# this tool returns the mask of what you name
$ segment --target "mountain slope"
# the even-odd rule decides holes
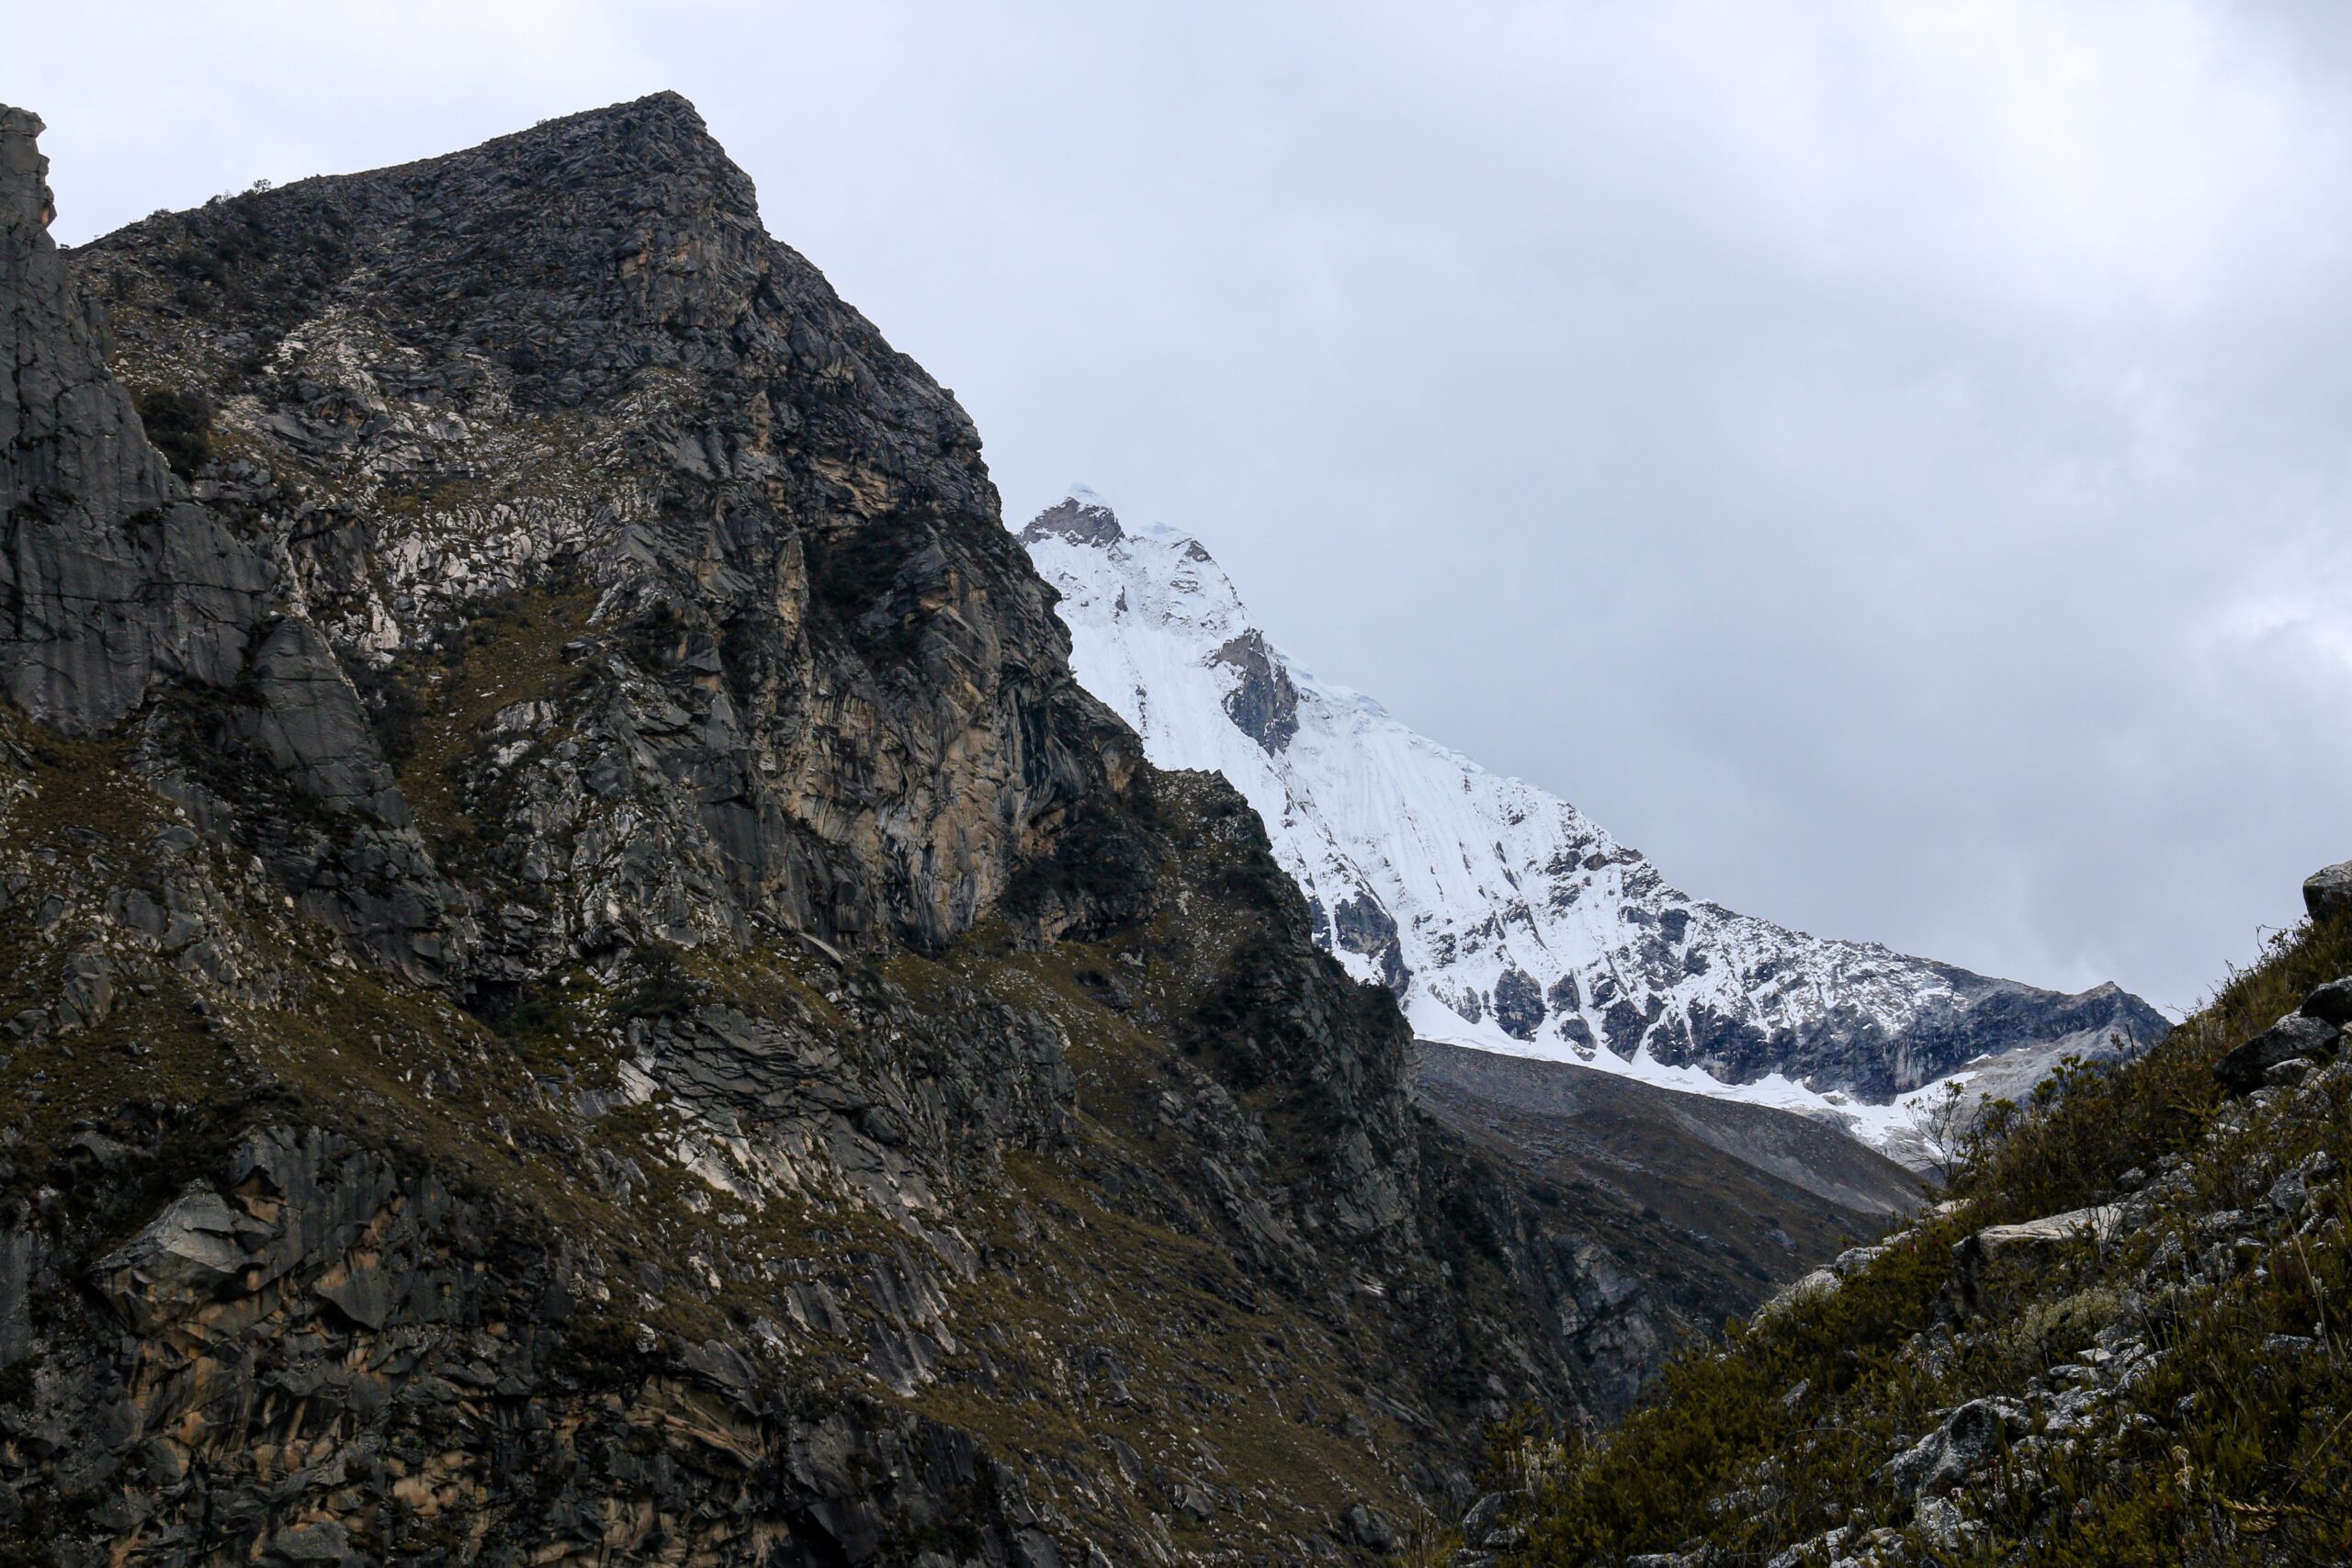
[[[2351,1250],[2352,1077],[2341,1027],[2352,1015],[2352,867],[2340,866],[2311,894],[2312,915],[2153,1049],[2127,1065],[2069,1074],[2030,1110],[1986,1130],[1962,1162],[1950,1202],[1774,1302],[1724,1346],[1679,1357],[1641,1411],[1607,1437],[1564,1445],[1528,1432],[1497,1456],[1498,1492],[1426,1558],[1466,1568],[1629,1563],[1683,1568],[1738,1562],[1924,1568],[1928,1564],[2302,1564],[2352,1562],[2352,1450],[2343,1442],[2352,1395]]]
[[[1833,1221],[1744,1272],[1691,1243],[1684,1278],[1649,1280],[1621,1195],[1555,1190],[1414,1107],[1409,1033],[1391,998],[1330,961],[1248,806],[1219,778],[1151,767],[1132,731],[1075,683],[1049,591],[1007,531],[963,412],[760,223],[751,187],[684,100],[665,93],[403,167],[250,192],[58,252],[32,116],[0,110],[0,319],[16,370],[0,399],[0,1562],[194,1564],[983,1563],[1367,1559],[1389,1549],[1397,1520],[1465,1502],[1477,1430],[1525,1401],[1599,1418],[1622,1406],[1667,1346],[1817,1261]]]
[[[1623,1173],[1628,1194],[1645,1201],[1657,1191],[1681,1185],[1682,1224],[1712,1232],[1743,1223],[1786,1252],[1819,1256],[1829,1237],[1792,1246],[1771,1215],[1793,1202],[1841,1224],[1849,1215],[1871,1232],[1919,1206],[1921,1187],[1910,1172],[1843,1134],[1832,1122],[1722,1098],[1668,1090],[1618,1074],[1562,1063],[1423,1041],[1417,1043],[1416,1081],[1422,1102],[1442,1121],[1471,1136],[1502,1134],[1516,1122],[1531,1131],[1506,1140],[1505,1158],[1568,1151]],[[1754,1198],[1735,1190],[1741,1182],[1757,1186]]]
[[[1647,1287],[1682,1303],[1700,1321],[1743,1315],[1741,1301],[1767,1282],[1791,1279],[1800,1259],[1828,1259],[1880,1234],[1890,1221],[1918,1207],[1921,1188],[1909,1172],[1826,1123],[1782,1111],[1681,1093],[1575,1065],[1418,1042],[1414,1077],[1419,1102],[1433,1120],[1521,1178],[1532,1195],[1580,1212],[1579,1228],[1597,1262],[1590,1283],[1601,1295]],[[1633,1402],[1641,1383],[1622,1382],[1603,1403],[1612,1409]],[[1620,1345],[1620,1362],[1647,1362],[1635,1344]],[[1612,1332],[1640,1336],[1650,1325],[1626,1318]],[[1589,1372],[1595,1382],[1619,1374],[1597,1360]]]
[[[1819,939],[1689,897],[1569,804],[1487,771],[1404,728],[1370,699],[1298,670],[1251,621],[1231,582],[1194,538],[1159,527],[1130,534],[1096,498],[1079,492],[1041,514],[1021,535],[1044,576],[1059,591],[1079,677],[1136,729],[1155,763],[1222,772],[1264,817],[1279,859],[1307,894],[1318,940],[1354,974],[1389,986],[1422,1038],[1584,1063],[1678,1087],[1838,1114],[1869,1138],[1886,1140],[1908,1121],[1894,1100],[1962,1068],[2030,1081],[2064,1053],[2107,1054],[2116,1035],[2135,1049],[2164,1032],[2162,1016],[2110,984],[2071,997],[1980,976],[1869,943]]]

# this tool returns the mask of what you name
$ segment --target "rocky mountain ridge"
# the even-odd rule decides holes
[[[1985,976],[1866,942],[1815,938],[1690,897],[1567,802],[1488,771],[1406,728],[1369,698],[1298,669],[1254,623],[1230,581],[1195,537],[1161,527],[1130,532],[1098,497],[1076,492],[1030,522],[1021,538],[1059,596],[1080,680],[1134,727],[1155,764],[1221,772],[1265,818],[1279,859],[1308,897],[1317,941],[1353,974],[1394,989],[1419,1037],[1626,1072],[1663,1085],[1836,1116],[1872,1143],[1902,1142],[1913,1119],[1902,1101],[1958,1074],[1981,1091],[2020,1095],[2065,1055],[2103,1056],[2140,1050],[2167,1027],[2156,1010],[2110,984],[2069,996]]]
[[[1853,1211],[1794,1183],[1771,1188],[1790,1248],[1677,1232],[1663,1272],[1630,1186],[1542,1182],[1413,1107],[1409,1035],[1390,998],[1330,962],[1248,805],[1214,776],[1162,771],[1073,677],[1050,592],[1003,526],[969,419],[760,222],[752,189],[683,98],[661,94],[404,167],[251,191],[59,252],[32,115],[0,111],[0,322],[16,371],[0,400],[0,1562],[370,1567],[495,1562],[980,1565],[1364,1559],[1466,1500],[1476,1431],[1524,1401],[1589,1418],[1622,1407],[1674,1339],[1754,1302],[1855,1229]]]

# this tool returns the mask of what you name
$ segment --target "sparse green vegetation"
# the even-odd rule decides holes
[[[1711,1551],[1706,1561],[1758,1562],[1838,1529],[1844,1555],[1873,1547],[1886,1562],[2120,1564],[2344,1562],[2352,1551],[2352,1263],[2344,1244],[2352,1207],[2339,1173],[2352,1167],[2352,1083],[2333,1073],[2305,1094],[2226,1107],[2210,1072],[2215,1058],[2294,1008],[2311,987],[2352,970],[2352,920],[2290,932],[2162,1043],[2120,1068],[2071,1065],[2024,1106],[1997,1108],[1963,1148],[1951,1186],[1960,1211],[1928,1221],[1835,1290],[1785,1303],[1714,1347],[1688,1347],[1622,1428],[1594,1439],[1516,1427],[1497,1433],[1496,1474],[1512,1473],[1528,1539],[1512,1562],[1609,1564],[1638,1552]],[[1956,1296],[1954,1244],[1979,1228],[2113,1201],[2161,1170],[2176,1170],[2189,1200],[2156,1205],[2144,1224],[2100,1247],[2087,1239],[2028,1269],[1987,1274],[1973,1313]],[[1928,1517],[1885,1468],[1957,1405],[1989,1397],[2037,1412],[2010,1429],[1969,1492],[1966,1530]],[[2274,1179],[2298,1170],[2321,1173],[2280,1240],[2245,1240]],[[2100,1383],[2087,1420],[2051,1416],[2111,1345],[2143,1358],[2132,1376]]]
[[[174,472],[187,479],[211,456],[210,427],[213,412],[208,400],[200,394],[160,388],[140,398],[138,406],[149,440],[165,458]]]

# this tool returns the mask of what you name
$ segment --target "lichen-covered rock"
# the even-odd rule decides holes
[[[2303,882],[2302,892],[2308,913],[2314,919],[2335,919],[2352,912],[2352,861],[2332,864],[2314,873]]]
[[[1947,1491],[1986,1462],[2007,1432],[2026,1430],[2030,1423],[2023,1409],[1997,1400],[1973,1400],[1953,1410],[1935,1429],[1897,1457],[1889,1465],[1890,1478],[1905,1493],[1932,1495]]]
[[[527,933],[485,930],[483,964],[541,966],[561,946],[614,939],[732,940],[774,919],[840,945],[902,940],[934,947],[972,924],[1086,797],[1124,782],[1139,754],[1131,736],[1072,682],[1050,596],[1001,523],[971,423],[953,399],[761,227],[752,187],[681,97],[661,94],[415,165],[300,184],[131,227],[75,254],[80,276],[115,312],[126,367],[216,403],[215,434],[272,477],[220,484],[293,570],[288,592],[386,712],[449,699],[435,656],[490,630],[539,648],[562,678],[497,739],[461,734],[417,789],[504,797],[506,821],[477,851],[542,921]],[[390,804],[341,735],[319,735],[309,779],[333,799]],[[240,288],[185,283],[190,255],[228,258],[264,282]]]

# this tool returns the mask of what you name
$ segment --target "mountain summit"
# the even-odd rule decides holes
[[[1356,975],[1388,986],[1422,1039],[1583,1063],[1676,1087],[1835,1113],[1874,1143],[1901,1134],[1910,1119],[1898,1099],[1957,1072],[1994,1090],[2031,1081],[2061,1055],[2137,1050],[2167,1027],[2154,1009],[2109,984],[2072,996],[1985,976],[1868,942],[1815,938],[1690,897],[1566,801],[1487,770],[1406,728],[1369,698],[1297,668],[1251,619],[1232,582],[1196,538],[1161,526],[1131,531],[1091,492],[1076,491],[1033,520],[1020,536],[1044,576],[1059,590],[1080,680],[1136,728],[1156,765],[1218,771],[1248,797],[1265,821],[1278,857],[1308,897],[1317,940]]]

